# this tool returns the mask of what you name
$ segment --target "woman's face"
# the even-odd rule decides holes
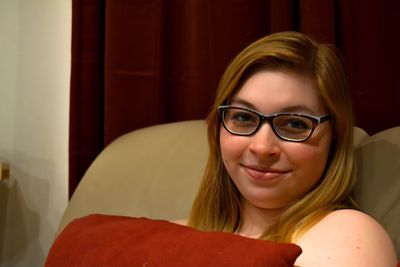
[[[293,142],[285,141],[276,136],[269,123],[264,123],[255,134],[248,136],[237,136],[230,133],[221,126],[220,131],[220,145],[222,156],[226,170],[242,195],[242,200],[251,206],[264,209],[278,209],[285,208],[291,203],[307,194],[318,182],[324,171],[327,161],[332,137],[330,121],[318,125],[310,138],[303,142]],[[233,97],[230,104],[233,106],[250,108],[266,115],[283,112],[290,112],[316,116],[325,115],[327,111],[323,107],[317,91],[310,80],[306,77],[289,72],[263,70],[256,73],[248,79]]]

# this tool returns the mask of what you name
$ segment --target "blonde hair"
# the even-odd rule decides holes
[[[322,178],[318,185],[309,192],[301,199],[292,205],[282,214],[274,227],[267,229],[261,238],[284,242],[293,242],[330,211],[352,205],[351,195],[355,177],[353,163],[353,117],[348,87],[341,61],[333,47],[325,44],[320,44],[304,34],[293,32],[282,32],[267,36],[255,42],[242,51],[230,64],[223,75],[218,88],[215,102],[208,116],[208,140],[210,153],[201,185],[193,205],[189,220],[189,225],[198,229],[206,231],[214,231],[235,232],[239,226],[240,216],[240,193],[230,178],[223,164],[219,143],[220,120],[217,111],[217,107],[226,103],[229,99],[251,75],[261,69],[292,71],[310,77],[320,94],[322,101],[331,117],[332,133],[332,142],[329,159]]]

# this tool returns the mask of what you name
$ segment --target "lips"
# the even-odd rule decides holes
[[[289,172],[290,171],[276,169],[270,168],[263,168],[258,166],[244,165],[243,166],[247,174],[252,178],[256,180],[268,181],[271,180],[277,179]]]

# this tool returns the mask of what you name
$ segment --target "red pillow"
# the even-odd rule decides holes
[[[85,216],[72,222],[58,236],[49,252],[46,262],[45,267],[82,266],[88,267],[93,266],[141,266],[152,267],[161,266],[166,267],[171,266],[178,267],[199,266],[203,267],[208,266],[230,267],[251,266],[275,267],[292,266],[296,259],[301,253],[301,248],[294,244],[285,244],[262,240],[252,239],[227,233],[215,232],[203,232],[184,226],[165,221],[117,216],[96,215]]]

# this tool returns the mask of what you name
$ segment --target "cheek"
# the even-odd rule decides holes
[[[237,148],[232,141],[232,136],[225,132],[224,129],[221,129],[220,132],[220,148],[222,157],[225,164],[233,158],[234,158],[234,155],[238,153]]]
[[[298,149],[293,149],[289,157],[291,162],[298,167],[304,179],[309,180],[310,183],[315,183],[319,180],[323,173],[328,159],[330,143],[328,142],[326,143],[320,144],[320,146],[313,146],[311,145],[307,146],[303,146],[299,145]]]
[[[246,143],[245,145],[244,139],[237,136],[232,135],[228,133],[223,129],[221,129],[220,134],[220,145],[221,153],[223,161],[227,168],[229,168],[229,164],[236,160],[240,159],[246,148]]]

